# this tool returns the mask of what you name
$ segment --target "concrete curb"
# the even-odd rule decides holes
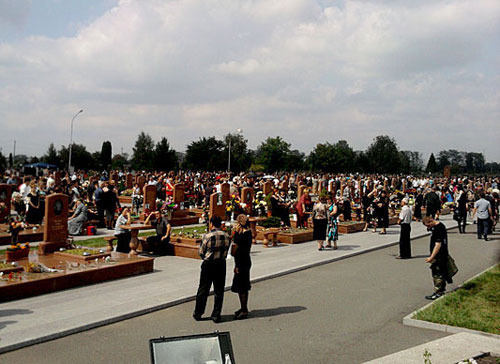
[[[446,296],[442,296],[436,300],[429,303],[417,310],[416,310],[404,317],[402,321],[403,325],[426,329],[429,329],[454,334],[458,333],[463,332],[480,335],[493,338],[500,340],[500,335],[464,328],[442,324],[435,323],[411,318],[419,312],[424,310],[440,300],[441,300]],[[460,288],[465,284],[481,275],[490,270],[496,266],[495,263],[494,265],[486,269],[465,281],[458,287],[454,291]]]

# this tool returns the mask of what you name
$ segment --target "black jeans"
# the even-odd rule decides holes
[[[489,224],[490,220],[489,218],[485,219],[482,219],[478,218],[477,221],[477,233],[478,239],[481,239],[484,235],[484,238],[487,238],[488,233],[489,229]]]
[[[151,251],[156,254],[161,255],[166,255],[168,252],[169,244],[170,240],[169,238],[162,241],[162,236],[158,235],[153,235],[155,236],[150,236],[146,238],[150,251]]]
[[[116,235],[117,239],[117,243],[116,250],[118,252],[125,253],[129,253],[130,251],[130,246],[129,246],[131,239],[131,234],[128,230],[127,232]]]
[[[399,245],[400,253],[400,257],[405,259],[410,258],[411,258],[411,245],[410,241],[411,225],[407,223],[403,223],[400,225],[401,227]]]
[[[221,315],[224,293],[224,289],[226,273],[226,261],[222,259],[211,261],[203,261],[201,268],[199,285],[196,297],[196,303],[194,315],[200,317],[204,314],[207,300],[211,286],[214,285],[214,305],[211,317],[216,317]]]
[[[467,222],[467,211],[463,210],[464,211],[458,210],[458,221],[457,219],[459,231],[461,233],[465,233]]]

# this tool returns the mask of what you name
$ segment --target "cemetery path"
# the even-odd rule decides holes
[[[260,245],[254,246],[252,277],[263,282],[255,283],[249,297],[253,317],[245,321],[233,321],[230,313],[238,308],[237,295],[227,292],[222,324],[216,325],[210,321],[194,322],[191,317],[193,303],[189,302],[149,314],[99,328],[95,327],[192,299],[196,291],[200,261],[167,256],[156,260],[155,273],[7,303],[0,305],[0,350],[7,350],[89,329],[81,333],[1,355],[0,362],[74,363],[114,361],[132,363],[149,361],[147,339],[162,336],[175,336],[219,330],[231,332],[237,363],[310,362],[311,357],[316,362],[358,362],[375,358],[446,335],[442,333],[402,326],[401,318],[426,303],[423,296],[432,290],[430,272],[424,259],[428,254],[428,238],[414,239],[412,246],[415,259],[404,261],[393,259],[397,252],[398,227],[391,227],[387,236],[363,233],[341,236],[339,244],[344,250],[317,252],[315,241],[272,249],[265,249]],[[460,283],[493,264],[498,255],[498,239],[487,243],[477,241],[474,234],[458,235],[455,228],[450,234],[450,250],[460,268],[456,283]],[[263,280],[313,265],[319,266],[271,280]],[[413,236],[424,235],[427,231],[419,224],[413,224]],[[454,226],[455,222],[445,217],[446,225]],[[228,286],[233,274],[228,274]],[[323,263],[341,259],[333,264]],[[307,348],[299,348],[303,342]]]

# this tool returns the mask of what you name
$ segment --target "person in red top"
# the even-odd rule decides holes
[[[308,217],[307,210],[312,204],[312,202],[309,195],[309,190],[305,188],[304,192],[298,201],[295,207],[296,207],[297,217],[297,227],[307,227],[307,219]]]

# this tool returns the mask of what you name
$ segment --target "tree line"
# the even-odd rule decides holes
[[[420,152],[400,150],[394,138],[384,135],[376,136],[365,151],[355,151],[344,139],[333,143],[318,143],[309,155],[292,148],[290,144],[279,136],[266,138],[255,150],[248,149],[248,142],[241,134],[227,134],[221,139],[214,137],[202,137],[188,144],[185,153],[176,152],[170,145],[166,137],[162,137],[156,144],[150,135],[141,130],[134,144],[132,156],[122,153],[113,155],[111,142],[104,140],[101,150],[91,153],[81,144],[72,144],[72,165],[77,169],[99,169],[103,170],[116,169],[151,170],[164,171],[181,169],[203,171],[220,171],[228,169],[229,153],[230,148],[230,169],[234,172],[247,171],[264,172],[287,171],[301,171],[334,173],[347,172],[374,173],[442,173],[445,166],[450,166],[452,174],[500,174],[500,164],[496,162],[486,163],[483,153],[457,151],[453,149],[440,151],[436,156],[432,152],[425,166]],[[43,156],[30,158],[20,155],[13,158],[11,154],[8,159],[0,153],[0,170],[14,167],[18,168],[27,163],[45,162],[65,169],[68,164],[69,148],[62,145],[58,151],[52,142]]]

